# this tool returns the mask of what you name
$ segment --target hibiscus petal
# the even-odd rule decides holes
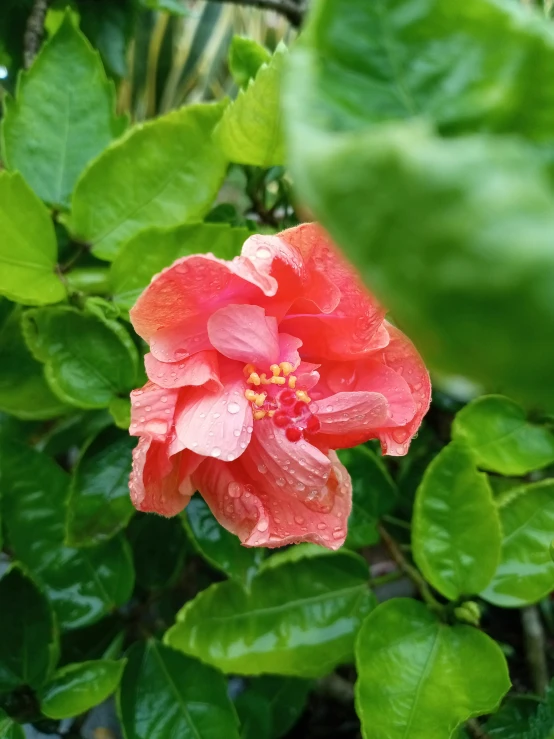
[[[213,351],[200,351],[186,359],[173,363],[161,362],[150,353],[146,354],[144,358],[147,375],[151,381],[164,388],[178,388],[186,386],[197,386],[204,385],[207,390],[214,391],[222,386],[219,379],[217,352]]]
[[[401,375],[390,367],[377,361],[369,361],[361,363],[357,370],[356,390],[361,390],[381,393],[387,399],[389,406],[389,416],[384,426],[400,426],[409,422],[414,416],[416,412],[416,404],[409,385]]]
[[[317,416],[321,423],[321,429],[319,433],[340,434],[359,433],[363,435],[370,430],[382,427],[387,422],[389,413],[389,405],[384,395],[378,392],[365,392],[341,392],[326,398],[318,403],[319,408]]]
[[[286,487],[271,487],[266,481],[258,482],[250,479],[242,463],[244,458],[228,465],[215,460],[206,460],[193,476],[193,480],[220,524],[240,537],[242,543],[248,546],[261,546],[272,548],[300,542],[311,542],[334,550],[343,545],[346,535],[348,518],[351,508],[351,481],[347,471],[341,464],[334,452],[329,453],[330,474],[326,483],[312,499],[300,500]],[[250,448],[246,454],[251,455]]]
[[[197,454],[229,461],[233,460],[242,454],[250,441],[253,428],[253,420],[251,404],[244,396],[245,384],[243,376],[239,377],[235,375],[236,379],[222,377],[223,387],[215,392],[207,392],[203,387],[182,392],[175,415],[175,428],[177,439],[172,446],[172,452],[185,448],[193,450]],[[240,367],[236,366],[236,370],[242,375]]]
[[[206,351],[212,349],[207,330],[207,315],[196,315],[184,320],[160,329],[154,333],[150,339],[150,349],[153,356],[161,362],[171,363],[176,361],[185,359],[197,352]]]
[[[279,362],[288,362],[294,366],[292,367],[296,370],[299,366],[301,362],[300,356],[298,350],[302,345],[302,341],[291,335],[284,333],[279,333],[278,339],[279,343]]]
[[[229,305],[215,312],[208,321],[208,332],[211,343],[215,349],[228,358],[242,362],[255,364],[261,367],[267,367],[279,360],[279,343],[276,320],[265,315],[264,309],[256,305]]]
[[[152,382],[148,382],[144,387],[131,392],[131,415],[130,434],[138,436],[147,435],[158,441],[164,441],[168,436],[171,430],[178,395],[178,391],[160,387]]]

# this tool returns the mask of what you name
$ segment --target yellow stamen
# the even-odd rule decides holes
[[[276,364],[272,364],[270,367],[270,369],[271,371],[274,376],[279,376],[281,372],[281,368],[280,366]]]
[[[274,384],[283,385],[286,383],[286,379],[283,377],[273,376],[270,380],[270,382]]]
[[[256,372],[256,366],[250,363],[243,368],[243,372],[246,377],[249,377],[252,373]]]
[[[288,379],[288,384],[291,389],[294,389],[296,386],[297,379],[295,375],[290,375]]]
[[[247,400],[252,401],[250,402],[255,402],[258,396],[258,395],[254,390],[248,389],[247,389],[244,394]]]
[[[255,410],[253,414],[253,418],[256,420],[260,420],[264,418],[266,415],[266,411],[262,410]]]
[[[247,383],[250,383],[255,385],[258,386],[261,384],[261,380],[259,376],[256,372],[252,372],[247,380]]]
[[[256,406],[261,407],[264,403],[266,399],[267,395],[266,393],[259,393],[261,394],[257,394],[255,399],[254,402]]]
[[[297,390],[296,392],[296,396],[298,400],[302,402],[309,403],[311,402],[311,399],[306,392],[307,391],[301,390]]]
[[[271,382],[271,381],[267,379],[267,377],[265,373],[262,373],[260,376],[260,381],[262,385],[270,384]]]
[[[288,362],[281,362],[280,365],[279,365],[285,377],[289,375],[290,375],[293,370],[294,369],[292,364]]]
[[[269,411],[268,411],[267,415],[271,418],[273,417],[276,411],[275,410],[271,410]]]

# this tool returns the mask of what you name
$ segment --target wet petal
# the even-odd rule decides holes
[[[158,441],[164,441],[170,434],[172,427],[175,409],[178,397],[178,390],[160,387],[149,381],[143,388],[132,391],[131,396],[131,417],[130,434],[138,436],[147,435]]]
[[[252,363],[263,367],[271,365],[279,359],[279,344],[276,319],[267,317],[263,309],[255,305],[229,305],[213,313],[208,322],[208,333],[212,346],[226,357],[246,363]]]
[[[199,352],[186,359],[174,363],[161,362],[150,353],[145,355],[145,369],[150,380],[163,388],[178,388],[186,386],[199,386],[204,385],[207,390],[214,391],[221,387],[219,376],[219,370],[217,352],[212,350]]]
[[[350,443],[350,438],[368,440],[375,437],[374,431],[387,422],[389,413],[389,405],[383,394],[376,392],[360,392],[341,392],[326,398],[318,403],[317,416],[322,426],[318,433],[324,435],[331,434],[344,437],[341,444],[337,448],[356,445],[361,442]]]
[[[292,367],[296,370],[300,364],[301,360],[298,350],[302,345],[302,341],[291,335],[284,333],[279,333],[278,339],[279,343],[279,362],[288,362],[294,366]]]

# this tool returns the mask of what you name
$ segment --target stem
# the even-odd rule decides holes
[[[414,584],[418,590],[422,598],[429,608],[434,611],[442,611],[444,607],[434,598],[428,585],[417,569],[408,562],[404,556],[398,544],[392,537],[384,527],[380,523],[379,528],[379,533],[389,553],[400,569]]]
[[[254,7],[265,10],[271,10],[280,14],[287,18],[292,25],[296,27],[300,26],[307,8],[305,4],[301,2],[297,3],[292,0],[214,0],[215,2]]]
[[[465,725],[468,732],[474,739],[489,739],[489,736],[484,730],[476,719],[469,719]]]
[[[531,675],[534,689],[539,696],[544,696],[549,682],[548,669],[545,651],[546,646],[544,631],[539,612],[537,606],[529,606],[521,610],[522,627],[524,632],[526,656],[528,665]]]
[[[27,21],[24,37],[24,65],[25,69],[29,69],[40,47],[44,29],[44,23],[50,0],[35,0],[30,14]]]

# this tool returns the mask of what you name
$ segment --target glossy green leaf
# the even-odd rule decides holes
[[[428,468],[418,489],[415,502],[412,529],[413,555],[418,566],[428,581],[447,598],[455,600],[461,596],[478,593],[488,585],[497,569],[500,557],[501,539],[500,521],[486,474],[477,471],[473,454],[463,442],[452,442],[438,454]]]
[[[126,739],[164,739],[168,737],[203,739],[239,739],[237,717],[227,693],[226,679],[214,669],[154,641],[135,643],[129,653],[118,695],[119,712]]]
[[[127,534],[132,547],[135,570],[138,583],[148,590],[153,590],[170,586],[175,579],[182,570],[187,547],[187,540],[180,519],[176,517],[169,519],[149,514],[136,513],[130,523],[127,530]]]
[[[449,739],[457,726],[470,717],[493,712],[510,686],[506,660],[496,643],[483,633],[470,626],[448,626],[442,623],[420,602],[402,598],[391,600],[379,605],[364,622],[355,647],[358,678],[356,685],[356,708],[362,724],[363,739]]]
[[[238,583],[231,581],[215,584],[200,593],[179,612],[176,625],[166,632],[165,640],[171,646],[231,673],[256,675],[266,672],[303,677],[321,676],[352,657],[354,639],[362,619],[374,606],[374,598],[367,586],[368,568],[363,560],[350,553],[336,553],[330,556],[311,558],[265,570],[252,581],[250,591],[244,590]]]
[[[116,659],[121,656],[123,643],[125,636],[124,627],[125,623],[122,614],[117,613],[105,617],[91,625],[83,628],[66,631],[61,635],[61,652],[59,667],[93,660],[110,659]]]
[[[305,707],[309,692],[313,685],[312,681],[295,678],[270,675],[266,675],[252,679],[249,683],[249,691],[269,704],[271,719],[270,723],[272,730],[271,735],[272,739],[279,739],[287,734],[300,717]]]
[[[87,546],[110,538],[126,526],[134,510],[129,497],[129,479],[132,463],[131,452],[137,441],[127,433],[110,427],[98,435],[85,449],[73,472],[68,503],[68,510],[66,542],[71,546]]]
[[[135,5],[134,0],[120,0],[116,4],[111,0],[79,0],[78,5],[81,21],[81,28],[94,47],[99,51],[107,71],[117,77],[125,77],[127,70],[127,44],[132,36],[135,29]]]
[[[35,357],[45,363],[46,378],[52,390],[63,400],[75,406],[88,409],[107,407],[112,399],[119,394],[126,394],[134,386],[138,362],[137,351],[129,335],[123,326],[112,320],[102,319],[99,313],[83,312],[71,307],[57,307],[26,311],[23,326],[26,340]]]
[[[0,293],[13,300],[30,305],[40,305],[61,301],[65,295],[65,288],[55,272],[57,257],[57,244],[54,228],[48,211],[18,173],[11,174],[5,171],[0,171],[0,232],[2,236],[0,243]]]
[[[529,699],[525,696],[522,700],[514,699],[508,699],[502,706],[499,711],[492,716],[487,722],[484,728],[487,735],[491,739],[522,739],[530,724],[530,719],[537,707],[537,701]]]
[[[178,258],[192,254],[211,252],[221,259],[230,259],[239,254],[243,244],[250,234],[246,228],[232,228],[226,224],[207,224],[202,223],[166,228],[152,228],[142,231],[128,241],[122,248],[116,257],[110,269],[110,279],[114,302],[124,310],[129,310],[155,274],[172,264]]]
[[[68,10],[60,27],[55,34],[42,48],[29,71],[22,73],[18,80],[15,101],[8,99],[2,127],[3,154],[8,168],[19,171],[41,199],[58,207],[67,206],[76,181],[87,163],[99,154],[112,140],[123,132],[126,120],[115,115],[115,88],[107,79],[98,54],[75,25]]]
[[[554,435],[545,428],[527,422],[524,410],[508,398],[492,395],[479,398],[470,403],[456,415],[452,429],[453,438],[463,439],[472,449],[481,468],[504,475],[522,476],[529,472],[546,466],[554,461]]]
[[[261,548],[248,548],[242,546],[237,536],[229,532],[219,524],[202,498],[197,495],[192,498],[183,515],[183,521],[190,540],[201,556],[205,558],[207,562],[230,577],[244,584],[248,585],[256,574],[265,554],[265,550]]]
[[[255,79],[250,82],[245,90],[240,90],[237,98],[226,110],[216,132],[217,141],[231,162],[267,168],[283,164],[285,156],[281,118],[281,104],[280,97],[282,76],[285,62],[288,56],[286,47],[280,45],[268,64],[263,64],[257,73]]]
[[[114,397],[110,402],[108,408],[109,411],[117,428],[124,430],[128,430],[130,425],[131,409],[130,398]]]
[[[536,153],[520,140],[479,137],[441,141],[421,123],[388,126],[333,139],[316,135],[293,148],[291,160],[300,193],[316,215],[360,267],[368,284],[418,347],[428,363],[447,372],[468,377],[531,404],[554,407],[554,387],[550,378],[554,357],[551,340],[554,330],[548,287],[554,278],[554,253],[551,247],[551,234],[554,228],[554,205],[546,175]],[[521,243],[532,241],[534,248],[522,251]]]
[[[46,680],[58,657],[58,637],[51,608],[46,598],[31,579],[20,568],[12,567],[0,580],[0,666],[0,693],[9,691],[24,685],[37,688]]]
[[[235,701],[235,705],[240,723],[240,739],[272,739],[271,724],[272,717],[269,702],[258,695],[246,691],[240,694]]]
[[[0,322],[0,352],[2,359],[0,363],[0,410],[25,420],[50,419],[68,412],[69,408],[53,394],[45,379],[43,366],[33,358],[24,340],[21,328],[21,309],[13,308],[5,319]]]
[[[17,443],[3,440],[0,461],[0,478],[2,486],[2,505],[11,547],[17,559],[24,563],[42,585],[53,604],[61,625],[65,628],[78,628],[98,620],[106,613],[127,601],[133,589],[134,575],[129,547],[123,539],[116,537],[101,545],[84,549],[74,549],[64,545],[66,506],[70,477],[61,468],[45,455]]]
[[[0,739],[25,739],[23,728],[11,720],[7,714],[0,708]]]
[[[398,491],[383,462],[366,446],[359,446],[353,449],[341,450],[339,456],[343,464],[347,467],[352,479],[352,511],[349,518],[346,546],[356,549],[375,544],[379,539],[377,524],[380,517],[392,510],[398,499]]]
[[[271,55],[269,51],[254,40],[246,37],[237,36],[233,36],[229,49],[229,58],[228,56],[229,69],[234,80],[237,85],[242,88],[246,88],[250,80],[254,78],[262,65],[269,63],[271,59]]]
[[[289,79],[290,123],[324,128],[330,131],[351,131],[363,129],[376,122],[426,116],[432,118],[446,133],[481,130],[500,132],[517,132],[536,139],[553,140],[551,121],[554,114],[554,98],[549,81],[549,70],[554,62],[554,35],[546,21],[524,9],[519,3],[494,0],[466,0],[462,3],[439,0],[316,0],[304,36],[305,42],[294,49]],[[527,83],[530,73],[536,82],[532,87]]]
[[[40,692],[39,697],[42,714],[53,719],[61,719],[73,717],[83,713],[107,699],[116,689],[121,679],[125,661],[101,660],[68,665],[58,670]]]
[[[519,607],[538,601],[554,589],[554,563],[548,553],[554,529],[554,480],[545,480],[507,493],[507,502],[502,503],[499,511],[503,533],[503,538],[500,563],[491,583],[481,594],[483,598],[496,605],[510,607]]]
[[[92,245],[92,252],[101,259],[113,260],[125,242],[147,227],[160,226],[167,227],[202,219],[210,208],[223,179],[227,164],[220,150],[211,139],[212,128],[220,118],[226,103],[188,106],[133,128],[121,139],[112,145],[86,169],[76,186],[72,202],[72,212],[67,224],[73,236]]]

